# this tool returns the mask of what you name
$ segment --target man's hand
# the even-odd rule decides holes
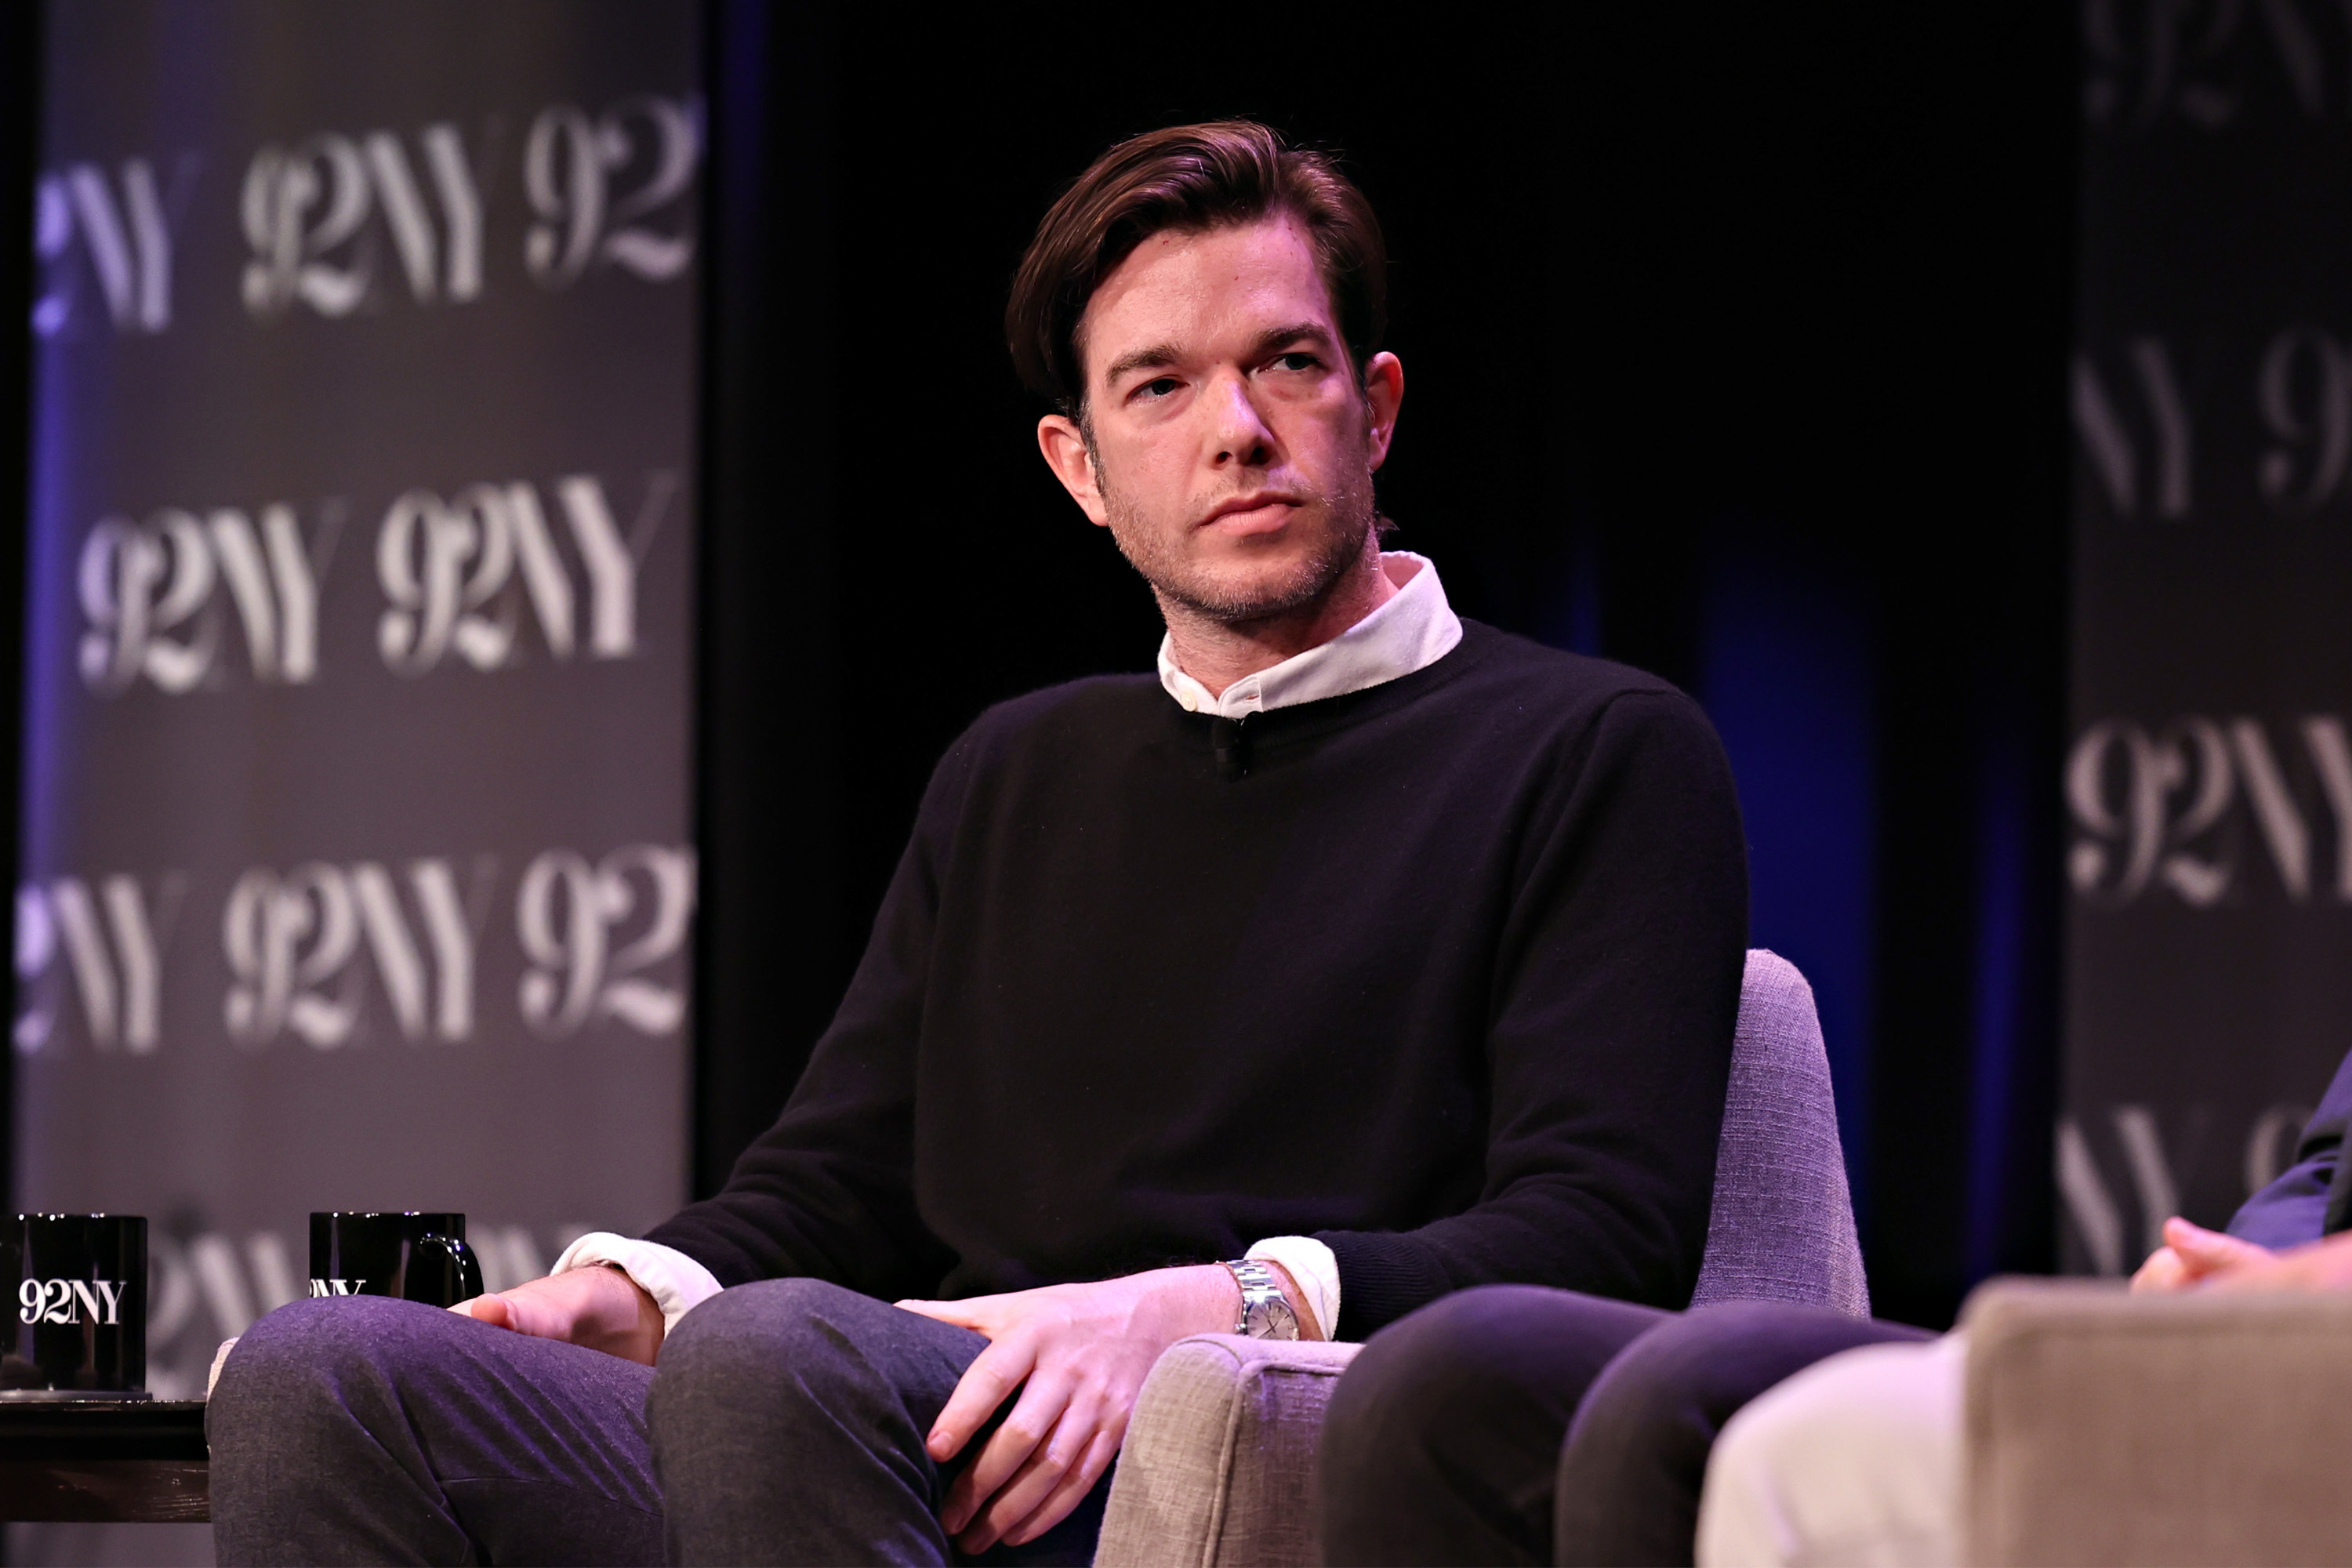
[[[2201,1283],[2200,1289],[2223,1291],[2352,1291],[2352,1231],[2277,1252],[2252,1248],[2258,1256],[2213,1271]]]
[[[1231,1272],[1218,1264],[1158,1270],[1091,1284],[1066,1285],[950,1302],[901,1300],[898,1307],[982,1333],[992,1342],[968,1368],[928,1436],[928,1452],[940,1463],[954,1458],[1015,1390],[1021,1391],[1011,1411],[951,1486],[940,1517],[946,1531],[967,1553],[979,1554],[996,1542],[1026,1543],[1066,1518],[1106,1471],[1119,1450],[1138,1393],[1161,1352],[1190,1334],[1231,1331],[1239,1314],[1240,1293]],[[1286,1296],[1300,1310],[1303,1333],[1318,1334],[1293,1281],[1276,1268]]]
[[[2164,1232],[2167,1245],[2151,1254],[2133,1277],[2130,1289],[2135,1292],[2177,1291],[2276,1257],[2270,1249],[2221,1233],[2205,1229],[2176,1215],[2166,1222]]]
[[[508,1290],[476,1297],[454,1305],[450,1310],[528,1335],[571,1342],[650,1366],[655,1363],[665,1332],[665,1317],[654,1300],[624,1271],[610,1266],[591,1266],[537,1279]]]

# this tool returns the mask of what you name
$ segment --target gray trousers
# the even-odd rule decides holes
[[[360,1296],[298,1301],[257,1321],[229,1354],[207,1412],[215,1547],[220,1563],[940,1563],[959,1561],[935,1514],[961,1464],[931,1461],[923,1440],[964,1369],[986,1344],[982,1336],[814,1280],[774,1280],[729,1289],[681,1319],[654,1369],[401,1300]],[[982,1562],[1087,1563],[1099,1526],[1107,1479],[1070,1519],[1025,1548],[992,1550]]]

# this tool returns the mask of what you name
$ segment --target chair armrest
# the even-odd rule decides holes
[[[2352,1562],[2352,1508],[2345,1500],[2346,1458],[2352,1453],[2352,1296],[2284,1294],[2141,1296],[2084,1282],[1997,1281],[1976,1292],[1965,1310],[1968,1350],[1964,1479],[1965,1561],[1979,1563],[2293,1563]]]
[[[1140,1393],[1114,1475],[1095,1562],[1097,1568],[1152,1568],[1177,1563],[1209,1568],[1306,1568],[1318,1560],[1312,1476],[1321,1420],[1336,1381],[1360,1347],[1352,1343],[1262,1341],[1226,1333],[1181,1339],[1160,1357]]]

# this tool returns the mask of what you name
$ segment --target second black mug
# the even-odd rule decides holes
[[[478,1261],[465,1241],[465,1217],[461,1213],[315,1212],[310,1215],[310,1294],[314,1297],[354,1295],[389,1296],[444,1307],[482,1293],[483,1283]]]

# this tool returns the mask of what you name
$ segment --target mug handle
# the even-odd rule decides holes
[[[430,1232],[417,1238],[404,1283],[404,1296],[408,1300],[446,1307],[483,1293],[483,1278],[478,1258],[463,1239]],[[439,1250],[446,1259],[443,1268],[431,1271],[432,1279],[425,1279],[416,1265],[426,1249]],[[454,1282],[454,1292],[447,1288]]]

